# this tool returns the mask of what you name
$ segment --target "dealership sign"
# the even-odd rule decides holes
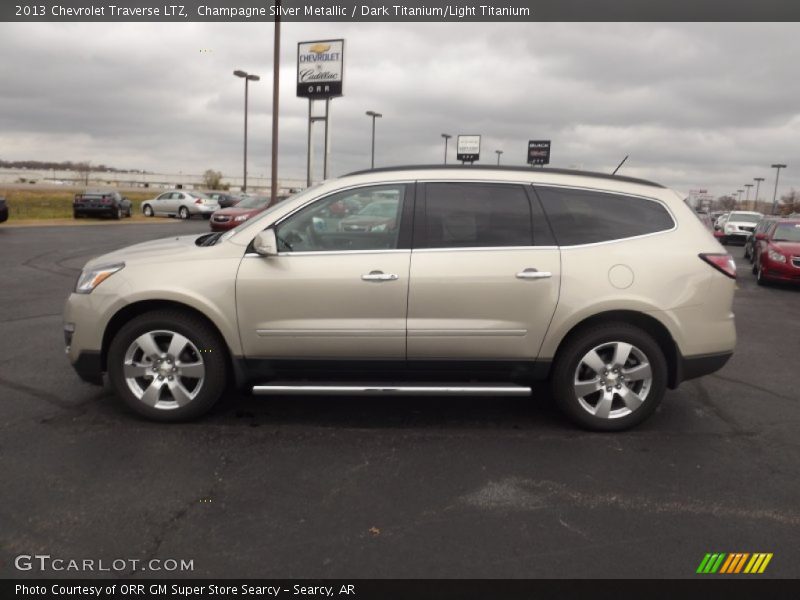
[[[530,140],[528,144],[528,153],[527,160],[528,164],[537,165],[545,165],[550,163],[550,156],[551,140]]]
[[[480,135],[459,135],[457,139],[457,160],[465,162],[473,162],[479,160],[480,150]]]
[[[298,43],[297,96],[315,99],[321,99],[339,96],[343,95],[343,53],[344,39],[337,39]]]

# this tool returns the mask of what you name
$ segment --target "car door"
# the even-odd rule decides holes
[[[239,327],[245,355],[250,358],[317,359],[404,359],[406,349],[406,317],[410,255],[410,229],[413,205],[413,186],[406,183],[364,186],[328,195],[286,217],[275,226],[279,255],[266,257],[249,252],[242,261],[237,277],[236,292]],[[355,198],[368,203],[384,192],[395,193],[397,219],[391,224],[384,223],[365,231],[343,231],[339,224],[348,214],[342,208]]]
[[[171,194],[172,193],[168,192],[162,194],[157,197],[150,203],[153,210],[155,214],[166,214],[168,204],[168,200]]]
[[[560,257],[533,191],[521,184],[469,182],[428,182],[423,185],[416,207],[409,293],[407,359],[531,360],[537,357],[557,303],[560,278]]]

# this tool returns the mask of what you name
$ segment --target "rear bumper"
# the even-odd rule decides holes
[[[721,369],[734,353],[732,352],[717,353],[685,357],[679,357],[677,367],[675,383],[675,387],[681,382],[701,377],[715,372]]]
[[[5,222],[8,218],[8,209],[7,207],[3,207],[1,208],[0,209],[0,223]]]
[[[118,208],[111,206],[105,206],[103,207],[73,207],[73,211],[75,215],[94,216],[115,216]]]

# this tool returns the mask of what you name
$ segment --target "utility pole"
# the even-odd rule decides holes
[[[448,164],[447,163],[447,154],[448,140],[453,136],[451,135],[446,133],[442,133],[441,136],[444,140],[444,165]]]
[[[279,114],[279,85],[280,63],[280,14],[281,0],[276,0],[275,5],[276,11],[274,25],[273,66],[273,91],[272,114],[271,169],[271,194],[270,205],[274,205],[277,201],[278,181],[278,140],[279,130],[278,126]]]
[[[772,214],[775,215],[777,211],[777,192],[779,177],[780,169],[788,167],[786,164],[772,164],[771,167],[776,169],[776,173],[775,186],[774,190],[773,199]]]

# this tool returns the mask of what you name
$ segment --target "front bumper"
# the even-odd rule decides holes
[[[96,385],[103,385],[103,371],[101,353],[92,351],[83,351],[78,354],[77,359],[72,364],[74,369],[83,381]]]
[[[794,266],[791,258],[787,259],[787,263],[781,263],[768,259],[761,258],[762,277],[772,281],[777,281],[791,283],[800,283],[800,267]]]

